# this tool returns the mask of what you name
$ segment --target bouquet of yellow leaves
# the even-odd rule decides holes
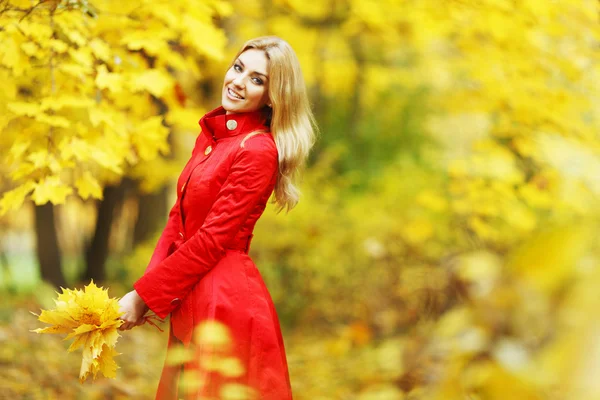
[[[42,310],[40,315],[35,314],[41,322],[52,324],[52,326],[33,330],[38,333],[67,334],[65,340],[76,338],[67,351],[72,352],[83,346],[83,357],[79,377],[82,384],[91,372],[95,380],[97,372],[101,372],[105,377],[116,378],[117,365],[113,358],[117,354],[114,348],[119,337],[118,328],[125,322],[120,319],[121,313],[117,299],[108,297],[108,290],[96,286],[92,280],[83,290],[73,290],[61,288],[62,292],[55,301],[56,308],[52,310]],[[146,321],[154,325],[149,319],[153,317],[146,317]]]

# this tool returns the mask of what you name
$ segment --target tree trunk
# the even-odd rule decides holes
[[[169,209],[168,201],[169,185],[164,184],[156,193],[144,194],[136,189],[136,194],[138,201],[138,214],[135,222],[133,236],[133,247],[151,238],[154,233],[163,228]],[[164,117],[168,110],[167,105],[160,99],[153,97],[154,102],[158,108],[160,115]],[[166,140],[170,148],[174,150],[174,140],[173,133],[171,130]],[[210,95],[211,87],[208,86],[204,87],[206,97]],[[173,159],[175,155],[172,151],[167,157],[167,159]]]
[[[349,136],[354,140],[357,136],[360,125],[359,122],[362,118],[361,105],[361,97],[366,80],[365,81],[367,66],[367,62],[361,40],[359,35],[351,37],[350,42],[350,48],[357,67],[357,74],[356,79],[353,85],[353,90],[350,107],[349,132]]]
[[[42,279],[50,283],[56,287],[67,287],[65,278],[61,268],[61,257],[55,225],[54,214],[54,207],[50,202],[41,206],[35,206],[35,224],[37,248],[37,255]]]
[[[13,281],[12,272],[11,272],[9,263],[8,258],[3,250],[0,250],[0,264],[2,267],[2,274],[5,282],[6,282],[10,285],[12,285]]]
[[[133,247],[145,241],[152,237],[157,231],[163,228],[168,210],[167,199],[168,187],[166,186],[156,193],[148,194],[138,194],[139,203],[138,210],[138,214],[134,229],[133,240]]]
[[[102,282],[106,277],[105,266],[108,255],[109,241],[114,218],[116,214],[121,208],[124,201],[128,184],[127,180],[123,180],[118,186],[106,186],[103,190],[103,200],[99,202],[94,235],[86,250],[86,270],[83,277],[84,281],[86,282],[92,279],[97,282]]]

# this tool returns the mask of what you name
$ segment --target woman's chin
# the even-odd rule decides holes
[[[222,102],[222,107],[229,113],[235,113],[240,112],[241,107],[237,104],[235,104],[227,99],[223,99]]]

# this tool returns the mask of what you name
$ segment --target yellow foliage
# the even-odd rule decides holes
[[[43,179],[42,181],[35,183],[32,195],[32,200],[38,205],[44,204],[50,201],[54,204],[62,204],[68,195],[72,192],[72,188],[62,183],[58,176],[50,176]]]
[[[516,251],[508,266],[508,270],[517,275],[533,287],[545,292],[550,292],[560,289],[571,277],[574,271],[573,267],[585,253],[591,236],[589,230],[584,226],[570,227],[552,228],[538,234],[529,240],[526,244]]]
[[[98,68],[97,76],[95,82],[99,89],[107,89],[111,92],[115,93],[119,93],[123,90],[124,78],[121,74],[117,73],[109,73],[105,65],[103,65]]]
[[[188,346],[181,345],[170,347],[167,353],[166,364],[174,366],[193,365],[195,369],[183,370],[180,389],[184,392],[193,392],[205,385],[208,373],[218,373],[224,377],[233,379],[240,377],[246,373],[246,367],[234,353],[236,348],[229,327],[217,321],[202,321],[195,328],[192,341]],[[225,383],[220,388],[221,399],[257,399],[255,391],[246,385],[230,383]]]
[[[430,222],[426,219],[419,220],[409,221],[403,228],[403,236],[405,240],[409,243],[413,245],[421,245],[425,243],[433,234],[433,227]]]
[[[103,195],[101,187],[97,180],[93,177],[89,171],[85,171],[81,177],[77,179],[75,185],[77,188],[79,196],[83,199],[86,199],[90,197],[98,199],[102,199]]]
[[[0,68],[4,85],[0,106],[1,147],[6,149],[1,157],[3,174],[10,177],[14,188],[35,181],[33,196],[37,205],[48,201],[60,203],[71,193],[99,198],[102,186],[131,171],[132,167],[143,161],[151,161],[169,153],[168,135],[179,128],[170,129],[161,123],[169,112],[185,114],[187,109],[198,110],[198,99],[190,100],[175,90],[179,80],[184,80],[196,86],[200,78],[199,61],[223,58],[226,39],[223,31],[216,23],[216,18],[230,14],[232,10],[228,3],[219,0],[197,3],[181,0],[166,6],[160,3],[129,7],[109,1],[101,0],[91,5],[75,2],[37,5],[7,2],[0,15],[4,29],[0,30]],[[25,201],[31,191],[12,191],[13,196],[2,204],[11,203],[0,208],[3,213],[18,206],[17,201]],[[151,175],[138,173],[137,177],[142,180]],[[195,124],[201,113],[192,119]]]
[[[168,90],[172,90],[174,82],[168,73],[155,69],[151,69],[136,75],[134,79],[130,83],[133,90],[136,91],[144,90],[158,98],[163,97]]]
[[[170,348],[165,361],[166,365],[180,365],[192,361],[194,356],[192,350],[183,346],[182,344],[178,346],[174,346]]]
[[[556,184],[552,172],[543,171],[519,187],[501,176],[443,180],[439,171],[427,172],[409,163],[392,164],[371,179],[366,193],[329,192],[330,187],[343,187],[343,179],[331,173],[335,158],[327,153],[305,176],[302,201],[295,211],[284,217],[267,212],[256,226],[253,250],[282,317],[304,326],[321,318],[342,325],[328,342],[317,345],[314,338],[302,338],[308,328],[301,328],[292,347],[299,352],[292,360],[304,398],[335,397],[345,394],[377,396],[380,390],[387,396],[399,394],[410,399],[516,398],[545,399],[546,394],[558,387],[571,397],[592,400],[597,386],[586,366],[596,369],[595,317],[598,299],[591,288],[599,283],[597,273],[596,240],[589,226],[597,226],[596,214],[588,214],[589,227],[570,212],[561,213],[550,192]],[[418,235],[423,226],[428,226],[424,242],[405,235],[413,228]],[[457,199],[467,204],[461,214],[451,206]],[[543,210],[550,206],[556,216],[543,215],[538,206]],[[328,354],[327,366],[319,364],[323,353]]]
[[[493,363],[482,363],[477,367],[482,369],[478,372],[480,381],[477,389],[483,398],[494,400],[499,400],[509,398],[528,400],[541,400],[544,398],[535,387],[529,384],[513,374],[510,373]]]
[[[245,372],[245,368],[242,364],[239,358],[233,357],[214,357],[210,358],[206,357],[201,360],[201,367],[207,371],[217,372],[226,377],[230,378],[234,378],[242,376]]]
[[[228,327],[220,323],[212,321],[200,323],[194,330],[194,342],[202,345],[221,350],[226,350],[232,343],[232,339]]]
[[[255,390],[245,385],[234,383],[230,383],[223,385],[219,393],[221,400],[258,400],[258,395]]]
[[[32,181],[28,181],[23,184],[11,190],[5,192],[0,200],[0,211],[3,215],[10,211],[15,211],[19,209],[23,203],[25,199],[33,189],[35,187],[35,183]]]
[[[147,161],[153,159],[157,153],[168,154],[169,148],[166,139],[169,133],[168,128],[163,125],[163,118],[158,116],[147,119],[135,127],[135,131],[132,135],[132,142],[141,160]]]
[[[179,385],[180,390],[184,393],[191,392],[198,389],[204,385],[204,381],[201,376],[200,376],[194,371],[183,371],[180,378]]]
[[[357,398],[359,400],[402,400],[406,398],[403,392],[395,386],[390,384],[383,385],[377,385],[371,386],[366,390],[360,393]]]
[[[109,378],[115,378],[117,366],[113,359],[117,353],[113,350],[120,335],[117,330],[123,322],[118,318],[121,314],[117,300],[109,298],[107,290],[96,286],[93,281],[82,290],[63,289],[55,301],[56,308],[52,310],[43,310],[37,318],[42,322],[53,325],[46,328],[40,328],[32,331],[39,333],[60,333],[67,334],[66,340],[75,338],[69,349],[70,352],[83,347],[83,356],[79,378],[81,382],[85,381],[91,373],[95,379],[98,372]]]

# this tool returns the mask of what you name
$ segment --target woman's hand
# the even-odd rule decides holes
[[[119,300],[120,309],[124,314],[119,318],[125,321],[118,330],[128,330],[144,323],[144,316],[148,310],[147,306],[134,289]]]

